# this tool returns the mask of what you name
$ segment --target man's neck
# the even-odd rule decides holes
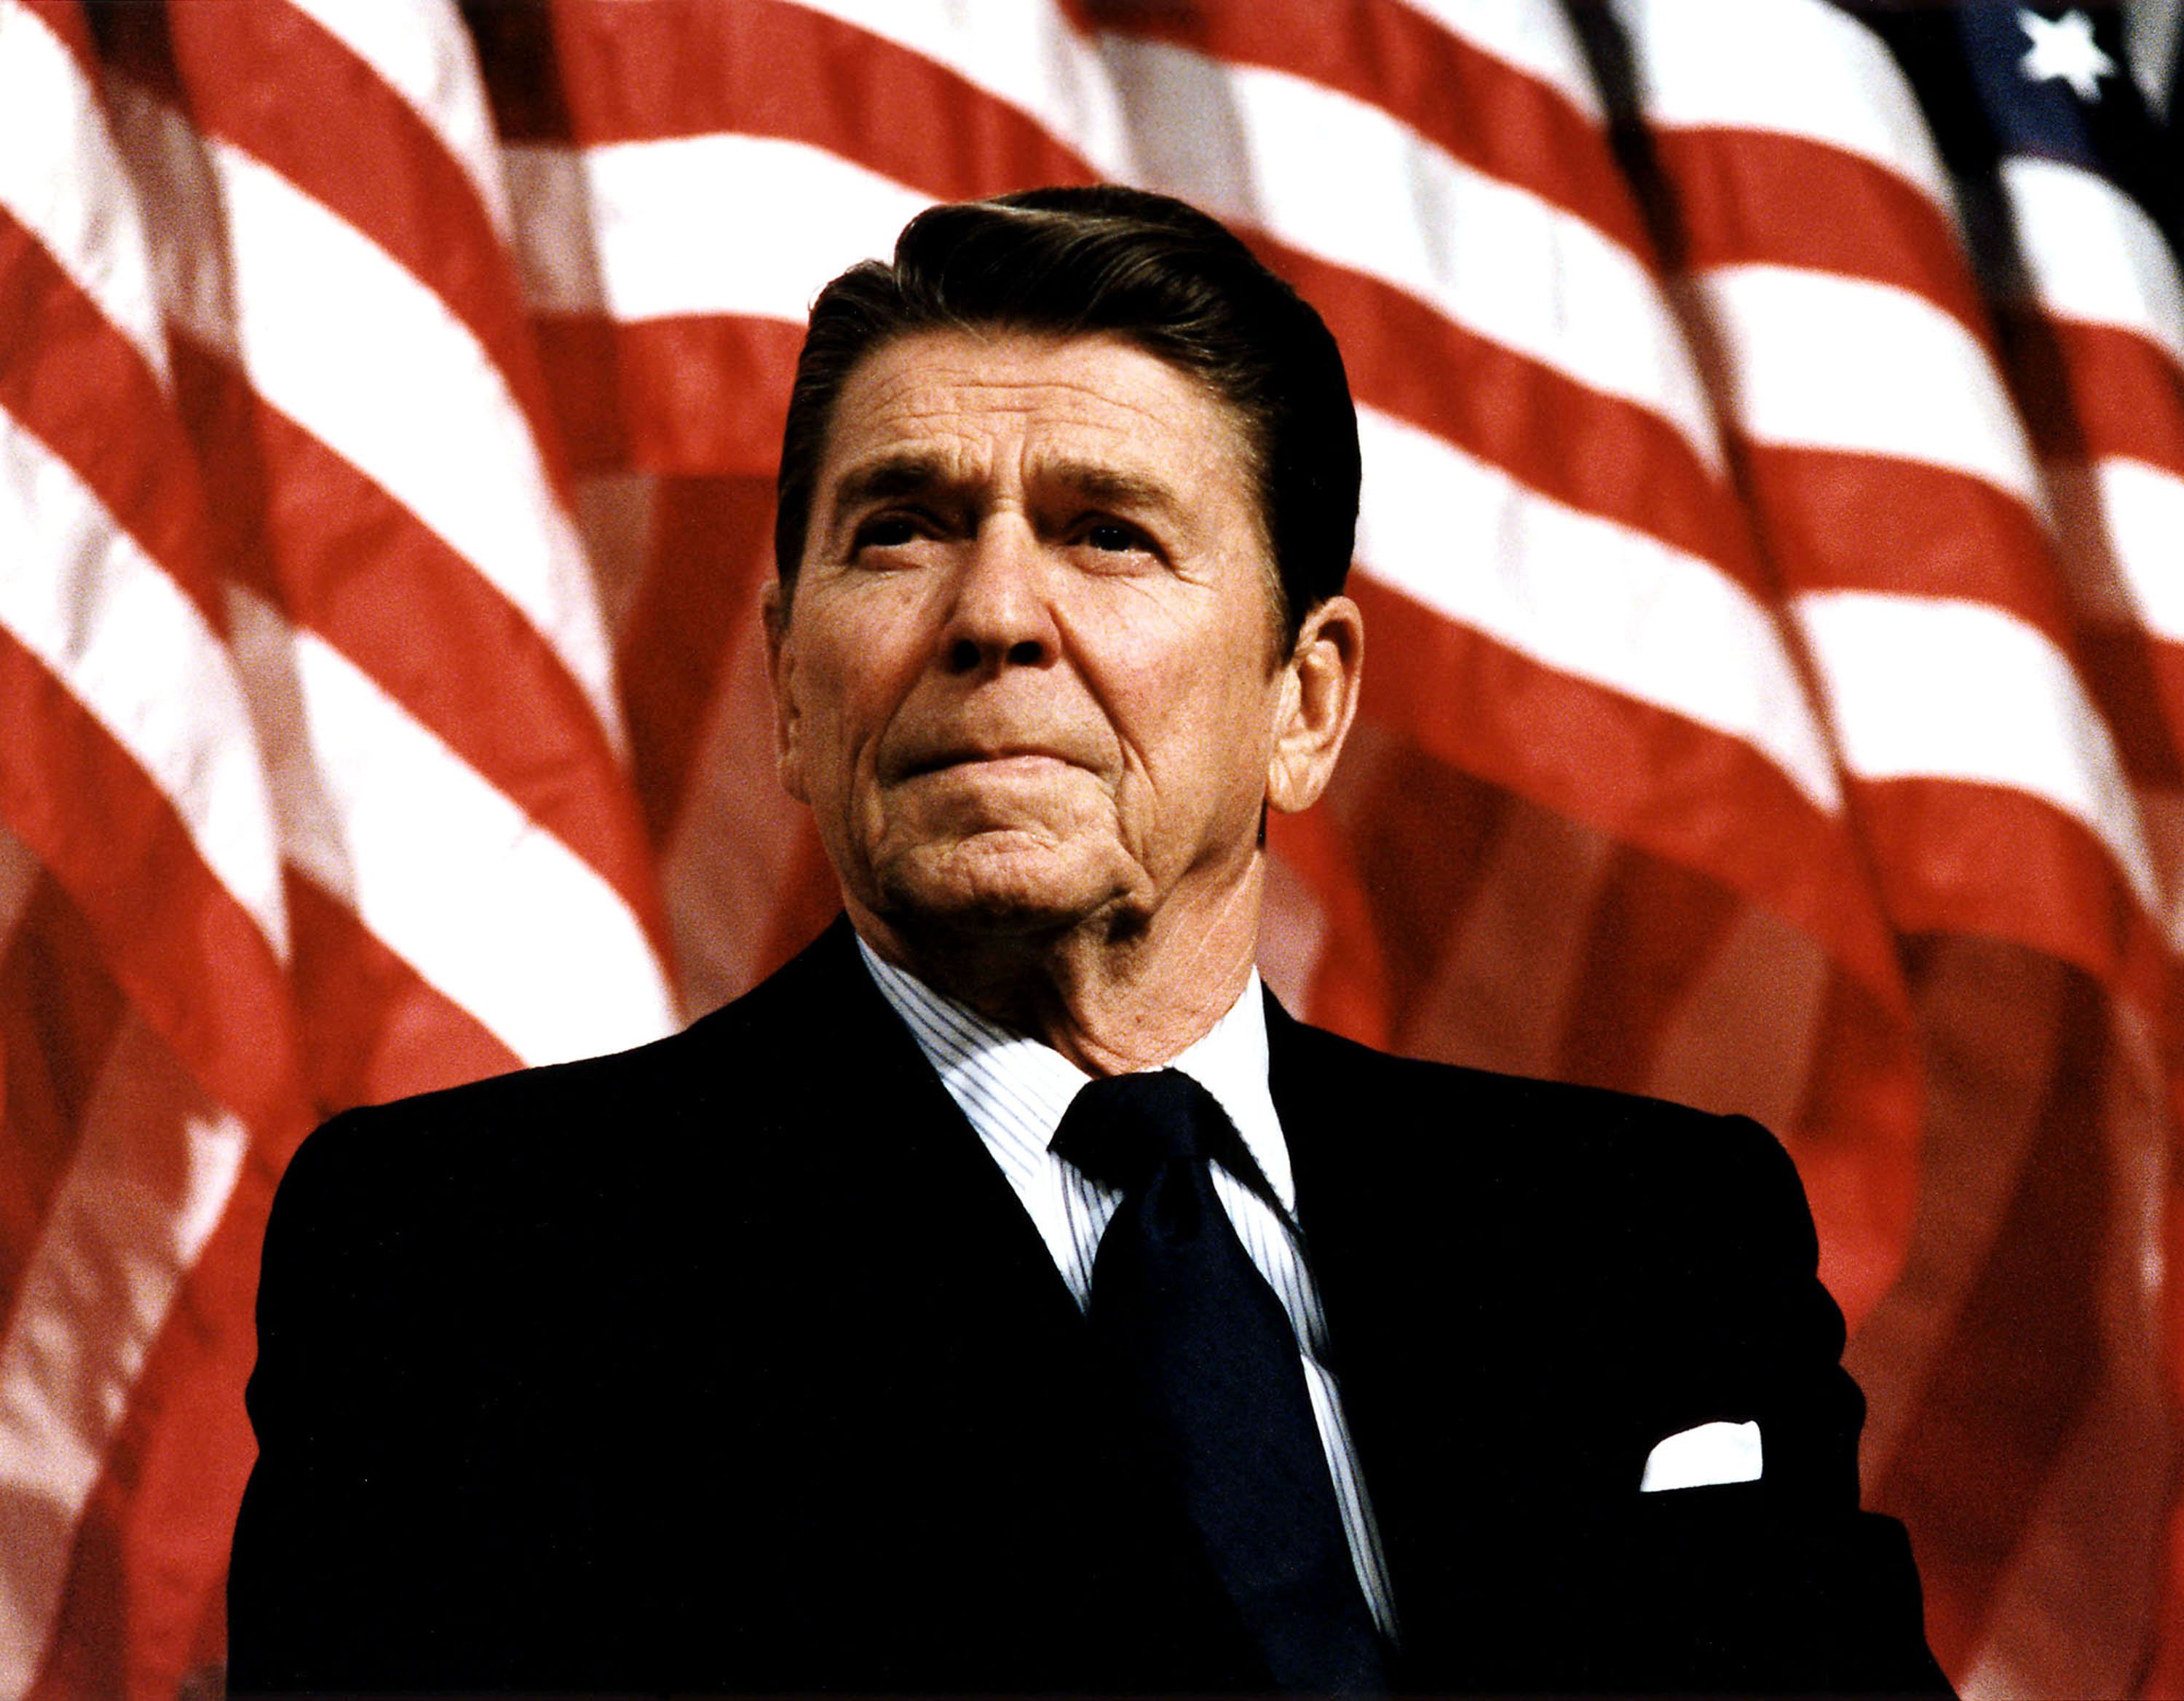
[[[1112,1075],[1165,1065],[1208,1032],[1233,1006],[1251,976],[1256,953],[1263,878],[1256,860],[1245,880],[1198,903],[1172,904],[1142,926],[1124,930],[1101,916],[1048,933],[989,931],[891,923],[850,901],[850,917],[861,936],[878,955],[1011,1029],[1039,1038],[1091,1074]]]

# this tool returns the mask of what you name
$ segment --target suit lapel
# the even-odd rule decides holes
[[[846,920],[840,920],[760,988],[688,1029],[677,1103],[686,1126],[677,1149],[689,1155],[663,1191],[683,1227],[660,1256],[664,1289],[701,1340],[730,1318],[779,1364],[789,1398],[750,1409],[780,1432],[766,1445],[801,1445],[799,1431],[850,1433],[883,1417],[872,1390],[883,1391],[886,1422],[943,1443],[950,1423],[996,1429],[1013,1420],[1012,1405],[1064,1374],[1082,1349],[1084,1320],[1036,1230],[988,1151],[861,964]]]
[[[782,1343],[794,1386],[811,1390],[781,1447],[822,1457],[798,1495],[796,1515],[836,1555],[855,1552],[872,1576],[844,1584],[869,1658],[846,1687],[884,1690],[904,1687],[956,1688],[1145,1687],[1148,1674],[1197,1673],[1189,1688],[1223,1687],[1231,1652],[1206,1626],[1220,1622],[1201,1562],[1171,1511],[1148,1500],[1092,1357],[1085,1320],[1014,1191],[860,960],[846,923],[839,923],[764,990],[755,1030],[736,1049],[804,1077],[799,1087],[776,1082],[761,1137],[775,1156],[819,1144],[824,1161],[793,1161],[778,1178],[805,1221],[823,1220],[827,1241],[817,1254],[794,1253],[821,1326]]]
[[[890,1216],[916,1227],[935,1279],[967,1292],[969,1313],[994,1327],[1078,1332],[1082,1317],[1040,1235],[986,1147],[861,962],[847,918],[839,918],[783,974],[788,996],[772,1018],[783,1057],[803,1057],[806,1092],[830,1101],[825,1126],[789,1136],[836,1142],[841,1173],[864,1172],[853,1192],[876,1198]]]
[[[1412,1068],[1298,1024],[1269,1000],[1270,1072],[1273,1094],[1296,1171],[1300,1221],[1327,1319],[1329,1356],[1384,1545],[1401,1641],[1395,1678],[1405,1687],[1463,1687],[1468,1657],[1507,1628],[1476,1620],[1478,1567],[1494,1565],[1491,1496],[1500,1491],[1505,1424],[1526,1398],[1498,1344],[1480,1330],[1480,1297],[1494,1291],[1494,1273],[1479,1266],[1489,1237],[1471,1216],[1491,1194],[1468,1169],[1458,1099],[1420,1105]]]
[[[1270,1009],[1271,1081],[1297,1172],[1301,1222],[1326,1310],[1334,1366],[1385,1547],[1403,1643],[1399,1682],[1424,1690],[1518,1687],[1547,1651],[1566,1653],[1592,1629],[1563,1621],[1561,1603],[1603,1506],[1620,1504],[1613,1415],[1630,1405],[1627,1363],[1602,1326],[1627,1280],[1606,1241],[1571,1226],[1579,1148],[1540,1095],[1497,1077],[1390,1058],[1302,1026]]]
[[[1271,1088],[1295,1174],[1300,1226],[1327,1320],[1329,1355],[1390,1563],[1400,1614],[1402,1604],[1410,1460],[1407,1354],[1400,1334],[1405,1314],[1418,1301],[1390,1265],[1391,1226],[1374,1200],[1368,1164],[1359,1153],[1379,1142],[1352,1134],[1359,1103],[1374,1102],[1345,1058],[1323,1055],[1320,1036],[1290,1017],[1268,994]],[[1414,1270],[1419,1263],[1415,1247],[1403,1248],[1405,1268]]]

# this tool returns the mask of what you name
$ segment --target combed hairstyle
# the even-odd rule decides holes
[[[1354,544],[1360,466],[1355,411],[1337,345],[1318,314],[1220,223],[1173,197],[1116,186],[1045,188],[926,209],[901,231],[891,263],[864,261],[834,278],[815,300],[791,394],[780,464],[774,553],[783,588],[792,587],[805,550],[816,481],[839,392],[860,363],[891,341],[926,331],[1025,331],[1062,336],[1112,333],[1197,379],[1230,409],[1240,425],[1265,536],[1276,569],[1281,625],[1292,644],[1305,613],[1343,587]]]

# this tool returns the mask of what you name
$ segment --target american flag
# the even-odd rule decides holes
[[[835,899],[810,827],[774,785],[757,620],[781,412],[810,295],[931,201],[1112,177],[1179,193],[1232,223],[1323,312],[1350,363],[1366,457],[1356,590],[1372,627],[1365,717],[1329,802],[1277,827],[1263,967],[1292,1009],[1393,1049],[1643,1090],[1762,1117],[1797,1158],[1869,1398],[1867,1498],[1910,1525],[1936,1652],[1970,1694],[2184,1693],[2184,1529],[2171,1484],[2184,1324],[2174,1283],[2184,763],[2184,301],[2178,273],[2174,5],[1710,0],[0,0],[0,1695],[205,1693],[218,1678],[226,1543],[252,1448],[242,1411],[258,1232],[282,1162],[313,1119],[340,1106],[644,1039],[747,987],[818,929]]]

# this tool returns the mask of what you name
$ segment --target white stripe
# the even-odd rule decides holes
[[[433,133],[476,189],[494,227],[506,238],[512,222],[500,170],[496,133],[469,35],[450,0],[288,0],[368,64]]]
[[[1797,596],[1791,609],[1825,684],[1847,768],[1865,780],[1932,777],[2012,788],[2041,798],[2083,824],[2110,852],[2143,903],[2156,908],[2156,880],[2131,792],[2109,731],[2069,661],[2045,635],[1994,606],[1976,602],[1832,591]]]
[[[2114,186],[2091,173],[2053,162],[2016,156],[2003,162],[2001,173],[2014,217],[2015,238],[2035,297],[2058,318],[2114,327],[2146,337],[2184,367],[2184,282],[2162,232],[2137,203]]]
[[[1106,44],[1138,135],[1147,183],[1193,202],[1226,220],[1256,226],[1291,246],[1396,286],[1485,338],[1540,361],[1587,387],[1626,400],[1669,420],[1709,461],[1719,461],[1713,419],[1676,325],[1645,263],[1588,222],[1527,191],[1457,160],[1379,109],[1313,82],[1271,70],[1233,65],[1164,44],[1112,36]]]
[[[599,875],[482,777],[336,650],[312,634],[285,628],[276,611],[241,592],[232,598],[236,641],[259,708],[292,859],[437,990],[472,1015],[527,1064],[554,1062],[633,1045],[668,1032],[675,1024],[660,971],[627,903]]]
[[[1435,437],[1370,409],[1359,409],[1364,476],[1357,552],[1366,570],[1424,604],[1553,668],[1685,717],[1747,744],[1776,765],[1818,807],[1832,813],[1841,803],[1834,766],[1773,619],[1747,592],[1711,565],[1639,532],[1558,503]]]
[[[172,803],[206,864],[285,957],[287,933],[266,782],[243,693],[225,644],[170,576],[123,531],[75,470],[0,409],[0,620],[137,763]]]
[[[1003,103],[1017,109],[1112,180],[1133,176],[1129,138],[1118,102],[1097,55],[1048,0],[946,0],[941,4],[904,5],[900,0],[798,0],[800,4],[940,64]]]
[[[556,501],[526,420],[499,372],[472,334],[426,286],[356,230],[250,156],[217,141],[210,147],[226,197],[237,338],[247,373],[259,395],[378,484],[493,584],[538,630],[577,683],[611,738],[621,737],[610,653],[574,526]]]
[[[2088,614],[2129,620],[2170,642],[2184,643],[2184,478],[2134,459],[2110,456],[2090,469],[2058,466],[2050,471],[2059,489],[2076,492],[2097,522],[2081,546],[2098,550],[2121,593],[2121,605],[2099,595],[2086,598]]]
[[[1887,48],[1870,30],[1825,0],[1613,0],[1630,39],[1646,119],[1656,127],[1739,129],[1797,136],[1860,156],[1918,189],[1953,227],[1954,194],[1911,86]]]
[[[0,114],[5,114],[7,138],[0,151],[0,206],[26,228],[164,379],[168,369],[159,311],[151,282],[140,218],[122,163],[80,64],[41,18],[10,0],[0,0]]]
[[[0,1568],[0,1694],[21,1695],[36,1675],[61,1598],[77,1526],[150,1348],[170,1314],[180,1283],[218,1223],[238,1176],[248,1137],[235,1117],[204,1102],[167,1051],[132,1018],[110,1052],[86,1117],[84,1135],[43,1222],[36,1248],[22,1275],[7,1336],[0,1343],[0,1490],[8,1507],[8,1563]]]
[[[1402,0],[1405,4],[1479,50],[1526,75],[1550,85],[1584,115],[1597,121],[1604,116],[1589,67],[1565,18],[1551,0]]]
[[[624,323],[685,314],[747,314],[803,323],[812,297],[835,275],[859,259],[891,253],[899,229],[933,199],[822,150],[790,141],[712,133],[694,137],[610,144],[581,151],[532,147],[508,150],[509,174],[519,211],[519,250],[533,309],[565,313],[604,310]]]
[[[1947,467],[1992,484],[2044,512],[2044,499],[2021,425],[1984,347],[1960,322],[1919,295],[1869,281],[1769,264],[1709,269],[1694,280],[1721,338],[1733,416],[1751,436],[1763,443],[1889,457]]]

